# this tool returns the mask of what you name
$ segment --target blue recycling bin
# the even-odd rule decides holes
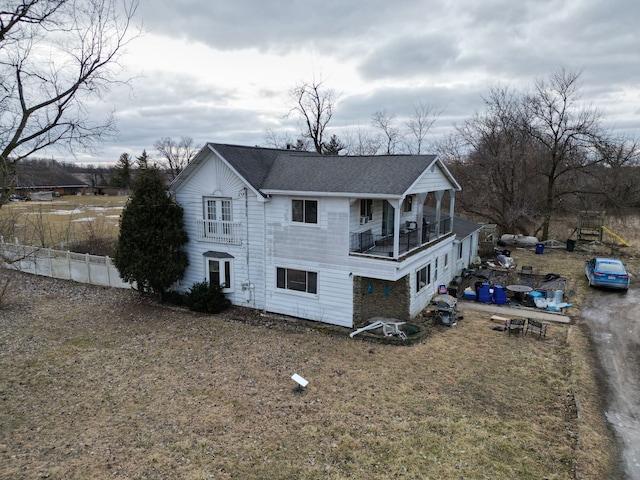
[[[543,254],[545,245],[542,243],[537,243],[535,247],[535,253],[538,254]]]
[[[476,300],[476,301],[484,303],[491,303],[491,299],[490,284],[488,283],[483,283],[481,287],[479,288],[478,293]]]
[[[493,300],[496,305],[503,305],[507,303],[507,297],[506,290],[501,286],[496,285],[494,287]]]

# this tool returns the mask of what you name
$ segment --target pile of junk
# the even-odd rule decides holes
[[[432,299],[433,313],[436,323],[439,324],[451,327],[456,326],[458,321],[462,320],[463,316],[457,314],[456,310],[457,298],[448,294],[439,294]]]
[[[552,273],[541,275],[535,275],[527,270],[519,271],[498,269],[488,267],[466,271],[462,287],[462,299],[488,304],[502,305],[516,307],[543,309],[550,312],[560,312],[564,309],[573,306],[565,301],[565,293],[567,280],[559,275]]]

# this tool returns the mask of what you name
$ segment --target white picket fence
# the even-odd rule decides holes
[[[85,254],[20,245],[16,243],[6,243],[0,238],[0,254],[6,267],[28,273],[96,285],[120,288],[131,288],[130,284],[122,281],[117,270],[110,257]]]

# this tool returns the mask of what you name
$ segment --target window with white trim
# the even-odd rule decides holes
[[[368,221],[372,220],[373,204],[373,199],[360,199],[360,215],[361,219],[365,219]]]
[[[431,283],[431,264],[429,264],[424,267],[416,271],[416,292],[419,292]]]
[[[434,281],[437,281],[438,277],[438,258],[435,259],[434,277]]]
[[[413,197],[412,195],[405,197],[403,204],[403,211],[404,213],[408,213],[412,211]]]
[[[212,285],[221,285],[224,291],[231,291],[233,283],[232,280],[232,258],[207,258],[207,273],[207,282]]]
[[[308,271],[277,267],[277,288],[313,294],[317,294],[317,273]]]
[[[205,231],[205,235],[228,235],[231,233],[232,209],[232,203],[230,198],[205,197],[203,200],[204,204],[204,219],[206,222]]]
[[[292,199],[292,221],[294,222],[316,224],[318,223],[318,200]]]

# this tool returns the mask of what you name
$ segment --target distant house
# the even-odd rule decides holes
[[[477,254],[479,225],[454,217],[455,195],[461,188],[444,164],[434,155],[365,156],[321,156],[313,153],[208,143],[170,186],[170,190],[183,210],[190,241],[186,247],[190,263],[179,288],[186,290],[195,283],[205,281],[221,284],[232,304],[348,327],[363,326],[373,317],[388,317],[406,321],[418,315],[430,302],[440,285],[447,285]]]
[[[18,163],[16,173],[15,186],[14,190],[18,194],[35,199],[38,197],[37,192],[49,192],[43,197],[46,199],[55,194],[62,195],[66,195],[85,194],[89,184],[83,182],[74,176],[64,171],[58,163],[54,161],[31,161],[25,160]]]

